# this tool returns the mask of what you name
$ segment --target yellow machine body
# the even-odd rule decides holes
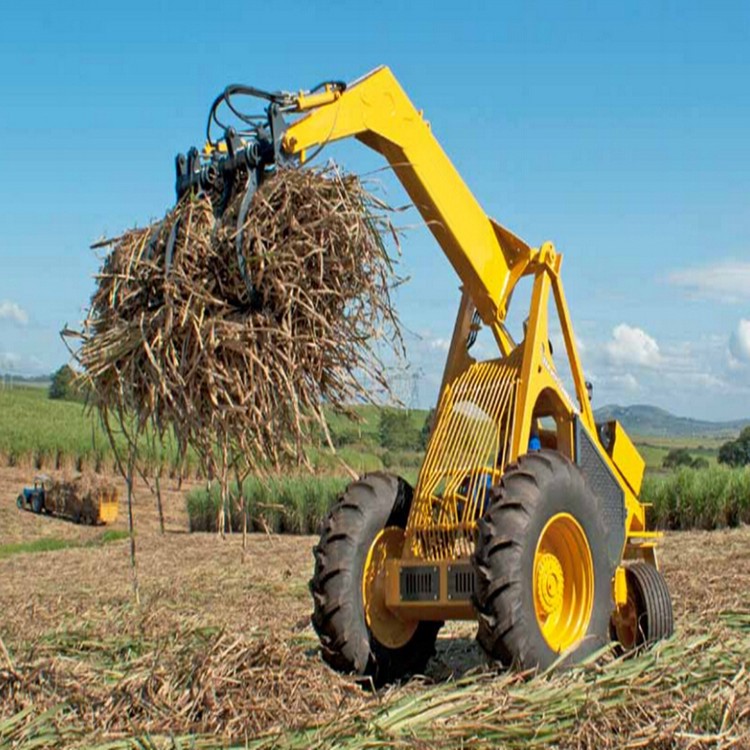
[[[645,508],[638,499],[644,468],[643,460],[619,423],[595,424],[560,275],[563,257],[549,241],[533,248],[486,215],[442,149],[421,113],[414,107],[388,68],[380,68],[350,85],[345,91],[331,90],[296,100],[300,116],[288,126],[281,145],[286,153],[303,159],[310,149],[352,136],[385,157],[463,282],[462,296],[443,378],[435,423],[418,480],[403,543],[398,542],[399,556],[385,559],[381,586],[388,609],[404,621],[475,618],[470,599],[470,558],[489,489],[500,481],[505,467],[527,451],[531,434],[538,434],[543,447],[553,448],[577,463],[588,460],[612,496],[617,560],[642,558],[655,564],[654,542],[657,535],[646,530]],[[531,276],[532,290],[524,339],[515,343],[505,325],[509,304],[520,279]],[[476,324],[476,315],[492,332],[498,347],[498,358],[478,363],[470,356],[465,343]],[[557,368],[550,343],[549,312],[552,304],[557,314],[574,391],[568,394]],[[622,568],[618,567],[612,583],[614,601],[620,604],[627,595]],[[554,584],[554,567],[550,553],[540,553],[541,564]],[[564,533],[575,535],[575,528],[560,522]],[[419,589],[419,595],[411,596],[409,586]]]

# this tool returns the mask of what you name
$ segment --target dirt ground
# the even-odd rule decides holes
[[[365,693],[350,680],[331,672],[319,659],[316,637],[309,621],[311,602],[307,587],[313,564],[313,537],[251,535],[244,557],[239,534],[222,540],[213,534],[189,534],[184,495],[169,481],[164,486],[166,533],[160,534],[155,500],[144,485],[137,485],[134,504],[141,604],[135,607],[127,539],[95,546],[104,530],[18,510],[15,501],[20,489],[34,477],[17,469],[0,469],[0,546],[46,538],[73,540],[90,545],[56,551],[16,554],[0,560],[0,635],[12,663],[46,657],[60,660],[67,653],[61,644],[70,636],[98,643],[132,634],[156,644],[194,639],[199,628],[217,628],[227,649],[240,645],[250,653],[264,653],[257,670],[242,673],[253,701],[253,719],[239,728],[246,735],[274,726],[294,727],[322,721],[347,707],[379,700]],[[715,620],[720,611],[747,608],[750,579],[750,526],[733,531],[668,533],[660,549],[660,560],[673,595],[678,631],[689,632]],[[440,681],[480,666],[485,662],[475,641],[473,624],[452,624],[443,629],[427,677]],[[44,688],[19,690],[12,708],[19,711],[31,700],[56,699],[46,682]],[[153,712],[128,719],[147,731],[172,731],[168,720]],[[117,731],[120,724],[102,711],[95,716],[82,715],[81,721],[104,731]],[[184,725],[203,730],[236,731],[230,720],[214,727],[203,714]],[[127,529],[127,509],[123,503],[114,529]],[[248,721],[237,707],[236,722]],[[172,701],[183,700],[177,686]],[[80,645],[69,646],[80,659]],[[221,670],[207,656],[209,668]],[[91,670],[99,664],[92,656]]]

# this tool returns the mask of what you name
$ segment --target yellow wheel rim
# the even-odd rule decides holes
[[[404,531],[397,527],[386,527],[378,533],[369,549],[364,566],[362,584],[362,592],[365,616],[368,628],[380,643],[390,648],[400,648],[410,640],[418,626],[418,621],[402,620],[386,606],[385,593],[386,560],[401,558],[404,541]]]
[[[584,637],[588,628],[593,607],[594,585],[594,573],[591,553],[585,533],[576,519],[568,513],[560,513],[553,516],[547,523],[541,533],[534,556],[533,579],[534,604],[537,621],[544,638],[551,649],[559,653],[568,649]]]

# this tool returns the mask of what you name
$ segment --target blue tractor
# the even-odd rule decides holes
[[[24,488],[22,492],[17,499],[17,505],[19,509],[31,510],[36,514],[42,513],[45,509],[45,482],[48,478],[44,476],[37,476],[34,481],[34,486],[31,488]]]

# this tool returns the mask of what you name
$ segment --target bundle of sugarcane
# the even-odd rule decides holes
[[[56,514],[69,517],[77,521],[91,523],[96,523],[100,515],[99,510],[101,502],[116,496],[116,487],[111,481],[101,478],[88,475],[80,475],[73,477],[60,477],[52,479],[45,483],[45,507]]]
[[[385,205],[366,190],[358,178],[331,167],[322,170],[285,169],[266,179],[243,216],[240,193],[219,217],[208,197],[186,197],[162,221],[147,228],[130,230],[112,242],[99,276],[77,354],[90,399],[107,420],[112,413],[134,434],[150,423],[160,435],[171,429],[183,449],[192,444],[209,463],[229,450],[242,455],[253,468],[277,464],[286,456],[301,456],[312,432],[328,435],[323,407],[344,411],[359,400],[371,401],[388,389],[378,341],[400,350],[400,336],[389,293],[397,279],[383,239],[392,230]]]

